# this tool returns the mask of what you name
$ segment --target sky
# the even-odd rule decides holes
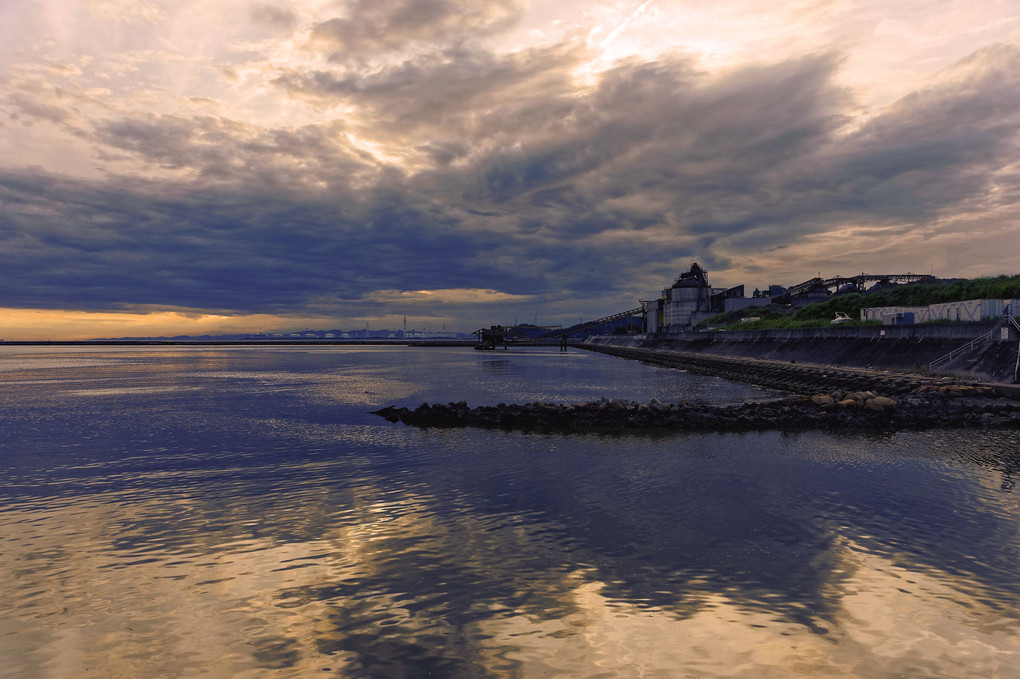
[[[815,276],[913,272],[965,278],[1020,271],[1020,4],[1013,0],[567,0],[552,2],[518,0],[0,0],[0,339],[60,339],[371,327],[464,331],[512,321],[567,325],[633,308],[657,295],[696,260],[716,287],[791,285]]]

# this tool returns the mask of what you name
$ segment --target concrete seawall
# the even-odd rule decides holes
[[[607,430],[642,431],[672,430],[695,431],[797,430],[819,428],[838,430],[890,430],[959,427],[1020,427],[1020,402],[1001,397],[1020,398],[1020,385],[968,383],[956,377],[875,368],[876,362],[893,368],[943,355],[971,337],[870,336],[866,333],[802,333],[776,338],[707,334],[690,337],[609,336],[588,338],[580,347],[591,351],[795,393],[769,402],[746,402],[740,405],[717,405],[698,403],[624,402],[616,398],[577,404],[533,403],[469,407],[465,401],[447,404],[423,404],[415,409],[391,406],[373,412],[389,421],[420,427],[479,427],[528,430],[586,431]],[[867,362],[870,367],[835,366],[836,360]],[[1013,342],[988,342],[1016,351]],[[989,349],[983,346],[974,349],[982,355]]]
[[[939,375],[927,374],[928,364],[988,330],[989,325],[975,324],[930,327],[931,332],[921,332],[912,327],[810,329],[776,332],[702,333],[679,337],[633,335],[592,337],[581,346],[585,349],[799,393],[826,392],[839,389],[865,389],[883,393],[905,393],[927,385],[945,384],[953,378],[1003,385],[1000,392],[1015,396],[1018,389],[1004,386],[1012,382],[1018,348],[1017,341],[990,341],[964,353]]]

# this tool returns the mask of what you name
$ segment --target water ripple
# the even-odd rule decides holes
[[[631,436],[536,434],[466,430],[423,431],[387,423],[364,413],[373,399],[496,401],[512,396],[589,400],[604,394],[638,400],[682,391],[726,398],[736,394],[676,373],[586,354],[479,357],[473,352],[414,353],[387,348],[369,351],[199,351],[92,354],[22,374],[17,385],[0,384],[0,570],[0,613],[6,676],[305,676],[322,672],[346,677],[451,676],[483,677],[668,675],[1007,676],[1020,652],[1020,587],[1015,576],[1020,513],[1011,481],[1020,465],[1018,432],[984,431],[859,435],[750,433]]]

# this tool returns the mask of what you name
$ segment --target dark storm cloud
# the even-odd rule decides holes
[[[356,71],[331,72],[327,71],[291,72],[276,78],[275,83],[293,96],[335,103],[343,101],[372,112],[374,125],[398,134],[430,128],[456,131],[468,138],[496,134],[509,134],[515,131],[505,119],[497,129],[495,120],[481,122],[484,128],[475,130],[467,118],[509,108],[515,110],[523,102],[535,102],[543,115],[549,114],[549,104],[571,94],[570,70],[579,65],[587,55],[579,46],[558,45],[553,47],[531,49],[508,55],[498,55],[486,50],[461,47],[421,55],[392,66],[366,72]]]
[[[942,81],[909,95],[832,147],[821,159],[811,177],[796,185],[806,191],[821,191],[834,197],[834,204],[848,211],[860,211],[879,219],[886,217],[916,221],[929,220],[945,210],[968,206],[975,210],[992,197],[987,192],[997,173],[1015,163],[1020,139],[1020,48],[998,44],[975,53],[944,74]]]
[[[607,75],[592,98],[573,111],[574,134],[554,135],[493,153],[481,168],[482,193],[495,202],[539,206],[559,202],[583,217],[591,232],[632,216],[634,228],[655,223],[654,216],[632,206],[615,212],[611,221],[589,219],[589,212],[603,213],[614,197],[645,195],[662,222],[668,212],[676,222],[678,241],[696,235],[690,246],[711,252],[719,238],[774,227],[773,241],[839,226],[849,219],[880,224],[889,221],[921,223],[944,212],[986,201],[993,174],[1015,160],[1020,122],[1020,74],[1015,47],[996,47],[974,55],[945,81],[902,100],[857,131],[849,130],[844,112],[854,103],[833,81],[839,61],[834,56],[822,56],[710,78],[659,63],[624,66]],[[577,227],[577,219],[559,228]]]
[[[247,313],[297,310],[352,303],[369,306],[377,290],[488,288],[531,298],[544,307],[622,304],[663,287],[694,256],[711,270],[726,269],[736,256],[765,252],[804,236],[852,225],[868,225],[880,237],[946,214],[982,210],[1002,200],[993,188],[1015,186],[1020,124],[1020,51],[1011,45],[986,48],[862,124],[850,124],[856,103],[837,83],[841,57],[829,53],[713,75],[682,57],[620,63],[584,89],[571,80],[579,48],[567,45],[498,57],[479,48],[446,49],[382,69],[290,72],[276,82],[294,95],[342,103],[356,112],[342,121],[275,130],[213,117],[128,116],[94,125],[91,136],[102,148],[192,177],[188,180],[72,182],[38,172],[0,175],[0,293],[8,306],[106,309],[130,306],[161,305]],[[405,171],[371,156],[347,136],[375,134],[377,143],[421,154],[421,166]],[[434,26],[449,27],[438,9]],[[391,128],[365,127],[382,118]]]
[[[0,200],[5,208],[0,225],[0,264],[6,273],[0,293],[9,305],[59,309],[71,302],[75,308],[94,310],[152,305],[182,306],[209,310],[288,313],[321,298],[356,301],[378,288],[420,289],[424,282],[441,281],[451,287],[471,287],[486,278],[486,256],[498,243],[485,233],[470,238],[456,230],[457,222],[435,206],[413,204],[406,195],[379,194],[360,199],[302,200],[272,198],[264,195],[201,191],[192,186],[93,185],[40,175],[0,175]],[[513,287],[525,287],[531,283],[504,272],[503,279]]]
[[[326,49],[332,61],[342,61],[370,54],[406,48],[410,45],[455,42],[505,31],[518,21],[521,15],[521,3],[516,0],[354,0],[344,4],[344,16],[329,19],[314,25],[311,36],[313,46]]]
[[[221,118],[148,115],[144,117],[123,119],[102,123],[95,131],[95,139],[106,147],[128,152],[162,168],[192,170],[209,180],[301,190],[303,183],[310,179],[332,185],[340,182],[340,189],[377,172],[378,167],[369,155],[349,144],[342,122],[287,129],[269,129]]]
[[[727,267],[734,254],[753,254],[804,236],[854,224],[870,224],[891,236],[946,213],[985,209],[993,199],[992,185],[1016,174],[1005,169],[1018,155],[1020,72],[1016,47],[997,46],[973,55],[942,80],[892,106],[856,131],[849,124],[854,101],[835,81],[840,57],[830,54],[732,72],[721,77],[697,72],[687,61],[624,64],[605,75],[594,93],[546,120],[571,120],[569,129],[538,127],[482,157],[470,170],[475,179],[465,196],[479,205],[489,203],[508,213],[528,214],[521,224],[539,223],[550,244],[563,249],[563,261],[575,256],[574,241],[621,228],[632,233],[629,251],[584,253],[596,264],[631,271],[642,271],[642,262],[629,252],[648,254],[649,231],[673,234],[667,242],[658,237],[658,263],[694,254],[712,266]],[[568,264],[559,280],[568,290],[590,289],[579,268]],[[505,110],[488,115],[510,117]],[[508,129],[526,129],[509,122]]]
[[[738,228],[744,220],[761,219],[760,210],[770,208],[769,192],[778,190],[779,174],[825,143],[844,120],[838,113],[847,97],[830,83],[837,61],[829,56],[745,71],[718,80],[695,72],[686,61],[624,65],[606,74],[593,94],[575,102],[567,117],[572,123],[568,129],[556,129],[563,114],[548,117],[545,133],[532,134],[520,144],[495,150],[478,165],[473,195],[499,203],[524,204],[540,208],[559,204],[588,223],[563,225],[584,232],[613,228],[625,219],[636,229],[663,223],[667,211],[682,223],[678,238],[707,229]],[[614,200],[645,195],[648,212],[634,201],[627,207],[613,207]]]
[[[165,167],[178,168],[196,164],[200,159],[196,157],[196,143],[201,135],[201,121],[197,121],[173,116],[159,116],[151,115],[144,119],[121,120],[104,124],[97,129],[97,140],[104,144],[123,150],[132,151],[155,163]],[[211,146],[207,149],[214,154],[220,152]]]

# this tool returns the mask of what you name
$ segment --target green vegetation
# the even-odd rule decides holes
[[[699,324],[701,328],[712,327],[730,330],[746,330],[821,327],[828,327],[838,311],[844,313],[854,320],[846,325],[872,325],[878,322],[859,322],[861,308],[892,306],[926,306],[931,304],[978,299],[1020,299],[1020,275],[995,277],[897,285],[893,285],[860,293],[847,293],[836,295],[824,301],[802,307],[786,307],[774,304],[764,307],[753,307],[717,315]],[[741,321],[758,316],[758,320]]]
[[[995,277],[957,280],[935,283],[918,283],[907,285],[893,286],[852,296],[863,300],[859,307],[894,306],[926,306],[931,304],[979,299],[1009,299],[1020,298],[1020,275],[1007,276],[1003,275]]]

